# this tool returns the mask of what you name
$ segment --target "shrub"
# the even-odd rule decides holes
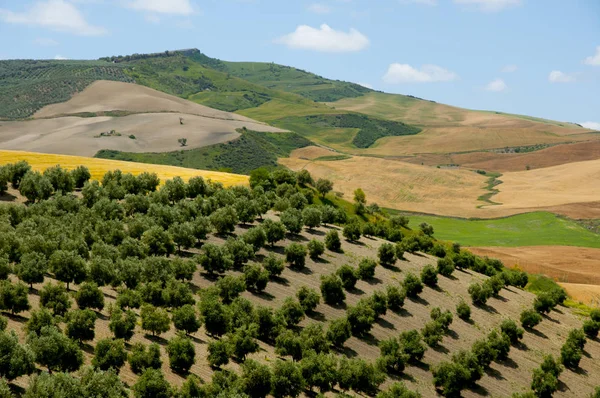
[[[229,363],[229,359],[231,355],[231,347],[226,340],[217,340],[211,341],[208,345],[208,354],[207,358],[209,365],[213,368],[218,368]]]
[[[533,306],[534,310],[540,313],[547,313],[551,311],[556,305],[554,298],[551,293],[541,292],[543,293],[538,294],[534,301]]]
[[[424,340],[427,345],[431,347],[435,347],[442,341],[443,337],[443,332],[442,327],[440,323],[435,321],[427,322],[421,332]]]
[[[231,351],[238,361],[244,361],[248,354],[258,351],[259,347],[258,343],[255,341],[258,334],[258,326],[254,323],[246,324],[234,329],[229,336],[229,343],[231,347]]]
[[[312,260],[317,260],[324,253],[325,249],[325,245],[321,242],[319,240],[313,239],[308,243],[308,249],[309,255]]]
[[[561,348],[561,362],[566,368],[574,369],[578,368],[580,361],[582,357],[582,350],[574,343],[568,340]]]
[[[361,235],[361,226],[359,222],[357,221],[351,221],[346,224],[343,229],[343,235],[347,240],[351,242],[355,242],[359,240]]]
[[[600,309],[596,308],[590,311],[590,317],[593,321],[598,322],[600,322]]]
[[[263,266],[269,274],[270,278],[277,277],[282,273],[285,267],[284,265],[284,261],[276,256],[272,253],[265,258],[263,262]]]
[[[433,382],[436,388],[441,390],[443,396],[459,396],[461,391],[466,388],[470,377],[470,372],[463,364],[454,362],[442,362],[433,369]]]
[[[75,310],[67,314],[67,324],[66,333],[69,338],[79,341],[86,341],[93,340],[95,335],[95,328],[96,314],[90,310]]]
[[[343,284],[340,278],[334,274],[329,275],[321,277],[321,287],[320,285],[321,294],[325,303],[331,305],[339,305],[344,303],[346,297],[343,288]]]
[[[509,336],[503,333],[500,333],[496,330],[492,330],[488,335],[487,340],[490,347],[496,354],[495,359],[503,360],[507,359],[509,354],[511,341]]]
[[[258,264],[249,264],[244,267],[244,275],[246,288],[251,291],[262,292],[266,287],[268,283],[269,279],[270,273]]]
[[[404,305],[404,301],[406,296],[406,294],[404,290],[392,285],[388,285],[386,289],[387,297],[387,305],[390,310],[394,311],[398,311]]]
[[[165,309],[157,308],[148,304],[141,306],[141,325],[143,330],[150,331],[154,335],[160,334],[165,332],[170,329],[170,320],[168,314]]]
[[[282,304],[278,311],[285,320],[288,326],[296,326],[299,322],[303,320],[305,316],[303,308],[298,301],[291,297],[287,297]]]
[[[302,269],[305,265],[306,258],[307,252],[306,247],[300,244],[296,243],[291,243],[285,250],[286,260],[292,268],[298,269]]]
[[[133,336],[136,323],[136,316],[134,312],[130,310],[124,312],[120,307],[116,306],[111,309],[109,327],[111,331],[114,335],[116,339],[122,339],[128,342]]]
[[[297,209],[293,208],[289,208],[281,213],[280,219],[288,231],[293,234],[298,234],[302,229],[303,224],[302,215],[301,211]]]
[[[328,250],[335,252],[341,252],[341,241],[338,234],[337,230],[332,229],[328,232],[327,233],[325,237],[325,245]]]
[[[408,355],[403,352],[397,338],[391,338],[386,340],[382,340],[379,344],[380,352],[380,356],[377,361],[377,365],[381,371],[388,373],[401,373],[405,368],[406,364],[408,361]]]
[[[431,265],[427,265],[422,269],[421,274],[421,281],[426,285],[430,287],[432,287],[436,286],[438,281],[437,274],[437,270]]]
[[[385,376],[374,366],[361,359],[350,359],[342,358],[340,362],[338,375],[339,385],[342,390],[351,389],[358,393],[363,393],[367,395],[374,395],[377,391],[380,384],[385,380]]]
[[[473,304],[479,306],[484,306],[490,297],[492,292],[489,286],[485,284],[473,283],[468,287],[468,293],[470,294]]]
[[[355,269],[347,264],[343,264],[340,268],[337,269],[336,273],[342,282],[343,286],[346,290],[350,290],[354,288],[358,279],[357,273],[356,273]]]
[[[91,364],[96,368],[105,371],[112,369],[117,373],[119,373],[120,369],[125,363],[127,355],[123,341],[119,339],[115,340],[111,339],[102,339],[97,342],[94,352],[94,357]]]
[[[421,293],[423,289],[423,285],[418,277],[412,273],[408,273],[405,278],[403,282],[403,287],[406,294],[409,297],[415,298]]]
[[[366,335],[371,329],[375,321],[376,313],[366,300],[360,300],[356,306],[347,308],[347,319],[351,326],[352,335],[360,337]]]
[[[242,293],[246,290],[245,278],[243,276],[237,277],[231,275],[227,275],[217,281],[216,286],[218,289],[219,295],[222,299],[224,303],[230,303]]]
[[[455,269],[454,263],[452,259],[449,257],[446,257],[438,259],[437,266],[437,272],[442,275],[446,277],[447,277],[451,276]]]
[[[357,275],[359,279],[364,280],[368,280],[373,279],[375,275],[375,271],[377,264],[375,260],[368,258],[363,258],[359,263],[357,271]]]
[[[80,309],[93,308],[101,311],[104,307],[104,295],[95,283],[86,282],[81,285],[75,297],[77,303]]]
[[[277,360],[273,366],[272,371],[272,389],[271,393],[275,398],[290,397],[297,397],[303,390],[305,386],[305,382],[300,369],[294,362]]]
[[[166,351],[167,351],[169,358],[170,366],[175,372],[182,373],[187,373],[191,367],[195,362],[195,348],[191,341],[187,338],[181,336],[177,336],[169,340]]]
[[[524,330],[517,325],[516,322],[510,319],[506,319],[501,323],[500,328],[501,332],[507,336],[508,336],[512,344],[516,344],[522,339],[524,334]]]
[[[409,362],[416,363],[420,362],[424,355],[426,348],[422,343],[422,339],[420,333],[416,330],[408,330],[410,331],[405,331],[400,334],[399,341],[403,352],[408,356]]]
[[[159,398],[168,398],[172,396],[172,390],[170,384],[166,381],[162,372],[158,369],[146,369],[133,386],[133,390],[136,398],[144,398],[148,397]]]
[[[581,350],[583,350],[586,343],[586,338],[584,333],[582,329],[572,329],[569,333],[567,337],[567,342],[570,343],[574,344],[575,346]]]
[[[389,267],[393,266],[396,262],[396,251],[394,245],[387,243],[383,243],[378,250],[378,256],[380,264],[385,267]]]
[[[594,339],[598,336],[598,333],[600,329],[600,323],[590,319],[583,322],[583,330],[587,337]]]
[[[536,311],[529,309],[530,310],[525,310],[521,313],[520,318],[521,324],[524,328],[529,329],[531,329],[538,325],[542,320],[542,317]]]
[[[372,295],[368,300],[369,304],[374,311],[377,318],[386,314],[388,306],[387,303],[387,297],[385,293],[381,291],[375,291]]]
[[[490,365],[497,357],[497,351],[495,351],[490,343],[487,339],[481,339],[474,342],[472,346],[471,351],[476,358],[478,363],[482,368],[487,369]]]
[[[434,321],[440,324],[441,328],[444,333],[448,333],[449,327],[453,322],[453,318],[452,313],[448,310],[442,312],[439,307],[434,307],[430,312],[430,318]]]
[[[278,221],[274,221],[270,219],[267,219],[263,222],[262,227],[265,231],[267,242],[273,247],[275,243],[284,239],[286,230],[285,226],[282,222]]]
[[[317,306],[320,302],[320,296],[317,291],[306,286],[303,286],[297,291],[296,296],[304,312],[309,313],[313,312]]]
[[[201,325],[201,323],[197,316],[194,306],[190,304],[186,304],[181,307],[174,309],[172,313],[172,317],[173,323],[176,329],[183,331],[188,335],[191,333],[194,333],[198,331]]]
[[[465,321],[469,321],[471,314],[471,309],[469,305],[463,300],[461,300],[457,306],[456,308],[456,312],[459,318]]]
[[[346,317],[333,320],[329,325],[326,335],[327,340],[331,342],[335,347],[343,347],[344,343],[351,337],[352,333],[352,329],[350,323]]]

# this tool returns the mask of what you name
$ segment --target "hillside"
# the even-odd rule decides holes
[[[370,397],[400,381],[426,398],[451,393],[444,388],[459,386],[464,397],[505,396],[529,390],[533,373],[549,353],[558,359],[569,334],[590,317],[556,302],[554,297],[540,324],[529,329],[512,343],[499,332],[501,323],[509,318],[519,322],[520,313],[542,299],[516,285],[522,285],[521,273],[504,269],[498,262],[472,257],[465,251],[379,218],[371,225],[383,227],[378,235],[402,231],[404,237],[397,245],[401,258],[380,256],[378,249],[389,242],[380,237],[355,236],[350,240],[342,239],[340,250],[331,246],[318,256],[291,256],[292,249],[313,240],[324,242],[332,233],[347,234],[354,222],[324,225],[312,224],[308,214],[327,210],[319,205],[308,206],[299,225],[294,220],[294,209],[278,214],[268,207],[248,206],[272,197],[275,201],[314,189],[297,185],[287,173],[279,172],[263,177],[261,189],[252,190],[236,187],[225,190],[199,180],[187,185],[172,181],[148,196],[142,190],[122,204],[104,195],[137,189],[130,178],[112,173],[103,179],[103,186],[85,190],[82,200],[70,194],[28,204],[29,211],[21,212],[9,205],[0,205],[1,227],[6,238],[28,243],[16,246],[1,244],[0,249],[16,267],[0,287],[21,286],[31,310],[14,301],[2,301],[3,316],[19,344],[31,344],[38,370],[53,366],[53,375],[42,376],[51,380],[65,368],[74,373],[83,363],[119,370],[118,377],[95,387],[139,391],[145,379],[153,380],[155,388],[162,386],[161,377],[148,368],[158,368],[173,388],[189,387],[200,377],[206,384],[192,386],[211,396],[256,395],[257,383],[265,397],[271,390],[274,397],[313,395],[313,389]],[[580,350],[581,361],[562,372],[554,383],[555,397],[587,396],[595,389],[600,371],[600,342],[584,338],[585,350]],[[468,287],[474,283],[490,284],[510,280],[513,285],[498,285],[498,294],[479,305],[472,304]],[[34,280],[21,271],[23,261],[34,254],[50,256],[48,272]],[[439,262],[432,252],[468,267],[439,274],[434,284],[423,269]],[[139,350],[138,343],[158,350],[160,362],[150,361],[140,369],[133,366],[145,363],[129,355]],[[436,390],[433,375],[442,375],[440,364],[444,362],[460,375],[468,365],[472,384],[450,372]],[[331,275],[345,297],[336,303],[329,297],[322,278]],[[559,292],[550,280],[531,277],[527,290]],[[354,280],[343,266],[348,263],[352,276],[364,258],[373,259],[374,274],[362,271],[359,281]],[[338,319],[347,319],[350,334],[340,340],[331,340],[340,334],[326,333]],[[280,219],[286,223],[280,236],[271,235],[272,245],[255,237],[262,231],[269,231]],[[26,370],[11,381],[12,389],[27,388],[38,379],[26,376],[35,370]],[[381,356],[380,344],[392,338],[401,339],[391,357]],[[462,349],[478,353],[473,362],[447,362]],[[38,355],[49,342],[61,342],[68,351],[57,349],[52,358]],[[317,302],[294,298],[303,285],[321,297]],[[463,301],[468,302],[472,312],[468,321],[457,317],[456,308]],[[33,317],[39,317],[41,308],[46,308],[47,328],[34,329]],[[429,315],[436,307],[453,315],[448,323]],[[62,263],[74,270],[84,266],[82,276],[62,272]],[[195,226],[192,240],[176,231]],[[377,359],[401,361],[401,369],[384,363]],[[34,235],[48,244],[42,247],[32,246]],[[428,281],[421,291],[408,281]],[[400,301],[391,300],[401,291],[410,296]],[[70,387],[64,383],[53,386],[56,393]],[[51,360],[68,359],[68,363],[49,364]],[[35,333],[27,337],[26,324]],[[123,321],[126,313],[135,322]],[[185,314],[186,322],[174,321]],[[127,343],[112,337],[125,336]],[[65,174],[54,168],[54,176]],[[31,289],[17,280],[33,284]],[[348,283],[342,290],[341,277]],[[55,298],[46,299],[52,289]],[[150,207],[143,207],[145,197]]]

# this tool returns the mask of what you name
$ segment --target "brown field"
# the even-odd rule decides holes
[[[301,159],[312,160],[320,157],[327,156],[333,156],[340,155],[340,153],[323,147],[315,146],[308,146],[306,147],[297,149],[292,152],[291,157]]]
[[[386,207],[421,212],[448,215],[474,214],[476,207],[483,203],[477,201],[477,197],[484,194],[485,177],[470,171],[441,169],[376,158],[356,156],[350,159],[335,161],[311,161],[295,158],[279,159],[280,163],[294,170],[306,169],[316,178],[328,178],[334,182],[334,190],[343,193],[348,200],[352,199],[353,192],[358,186],[364,190],[369,201]]]
[[[583,284],[595,284],[600,285],[600,249],[568,246],[529,246],[525,247],[474,247],[468,249],[476,254],[500,259],[508,268],[516,265],[528,272],[533,273],[545,274],[561,282]]]
[[[512,347],[508,360],[493,365],[474,390],[463,392],[464,397],[491,396],[510,396],[513,392],[524,391],[530,385],[532,369],[538,367],[544,354],[558,355],[569,329],[581,327],[582,320],[567,308],[561,307],[550,314],[537,328],[536,333],[526,333],[521,348]],[[481,338],[505,318],[517,319],[522,310],[531,306],[534,295],[519,289],[502,289],[501,297],[489,299],[487,309],[473,308],[471,325],[455,317],[450,335],[445,337],[440,348],[427,350],[423,366],[408,366],[401,379],[411,388],[419,391],[425,397],[436,397],[429,368],[446,359],[456,350],[469,348],[475,340]],[[453,311],[461,298],[468,298],[467,289],[471,282],[486,277],[470,272],[456,272],[453,278],[440,277],[438,289],[426,288],[417,300],[407,299],[402,311],[398,313],[389,312],[376,323],[370,336],[365,339],[351,338],[346,344],[345,354],[373,361],[379,356],[378,341],[396,335],[405,330],[422,328],[429,319],[429,310],[436,306]],[[321,262],[307,261],[307,268],[301,273],[286,268],[280,281],[271,281],[264,294],[256,295],[246,292],[242,295],[256,304],[277,307],[285,297],[293,295],[300,286],[305,285],[318,289],[320,275],[331,273],[343,263],[355,264],[364,256],[373,257],[381,241],[362,238],[359,244],[342,243],[346,255],[327,252]],[[582,370],[577,372],[566,370],[560,377],[562,384],[556,397],[575,397],[588,396],[598,382],[600,371],[600,342],[591,339],[586,346],[586,354],[580,364]],[[366,297],[374,291],[384,289],[387,284],[396,284],[404,278],[408,271],[419,272],[424,265],[433,263],[436,259],[423,255],[407,255],[405,261],[398,262],[395,269],[377,268],[375,280],[369,283],[359,281],[355,290],[347,293],[347,305],[353,305],[362,297]],[[206,359],[206,346],[211,339],[202,329],[192,337],[196,348],[196,363],[190,371],[208,381],[212,373]],[[164,344],[175,334],[173,329],[157,338],[147,336],[138,328],[132,342],[159,342],[164,355],[162,369],[170,382],[179,386],[185,379],[169,369]],[[314,316],[303,321],[302,327],[311,322],[326,322],[344,315],[344,310],[321,304]],[[96,338],[90,345],[86,344],[86,363],[90,363],[92,346],[100,339],[110,336],[107,317],[108,313],[106,308],[101,313],[96,325]],[[250,356],[254,359],[269,363],[277,358],[271,346],[262,343],[260,352]],[[8,329],[17,330],[23,340],[22,326],[30,314],[26,312],[16,316],[10,316]],[[122,378],[130,387],[137,378],[130,369],[128,364],[120,372]],[[322,240],[327,228],[320,228],[310,234],[305,232],[299,239],[303,241],[314,238]],[[191,284],[197,287],[205,287],[212,283],[197,272]],[[116,291],[105,287],[107,306],[114,301]],[[34,308],[38,306],[39,299],[35,289],[29,298]],[[289,244],[290,240],[280,243],[272,250],[281,254],[283,246]],[[16,382],[22,386],[27,385],[27,378],[22,378]],[[238,364],[230,363],[226,368],[238,370]],[[223,242],[214,236],[209,241]],[[267,254],[263,248],[260,254]],[[36,290],[42,285],[34,285]]]
[[[498,186],[500,192],[491,199],[503,204],[497,208],[536,208],[562,205],[574,203],[597,202],[600,197],[600,159],[591,161],[579,162],[535,170],[505,173],[499,179],[504,182]]]
[[[94,83],[65,103],[50,105],[36,113],[36,117],[46,117],[26,121],[0,122],[0,149],[19,150],[85,156],[94,156],[100,149],[110,149],[131,152],[165,152],[183,149],[178,142],[178,138],[187,138],[187,150],[232,140],[240,136],[235,130],[244,127],[252,130],[276,132],[283,131],[238,115],[224,112],[206,107],[144,87],[127,83],[101,81]],[[141,112],[119,117],[100,116],[94,117],[52,116],[82,112],[97,112],[110,110]],[[97,137],[101,132],[117,131],[122,136]],[[134,135],[136,139],[131,139],[128,135]],[[182,117],[184,125],[179,124]]]
[[[400,121],[422,127],[423,131],[415,136],[389,137],[381,139],[373,147],[361,152],[386,156],[410,155],[428,153],[445,153],[471,151],[538,144],[542,143],[553,144],[574,141],[585,141],[600,138],[596,135],[589,135],[591,131],[569,123],[562,123],[533,118],[488,112],[474,111],[401,96],[373,92],[362,97],[345,99],[330,104],[335,108],[365,113],[376,117]]]
[[[600,285],[579,284],[573,283],[565,283],[559,282],[559,284],[566,290],[568,294],[576,300],[587,305],[593,306],[597,307],[600,306]]]
[[[450,154],[424,154],[413,156],[400,157],[400,160],[416,164],[435,165],[456,164],[468,168],[500,172],[521,171],[526,170],[528,165],[531,169],[536,169],[555,166],[575,162],[600,159],[600,141],[592,141],[579,143],[558,145],[528,153],[510,153],[478,152]]]

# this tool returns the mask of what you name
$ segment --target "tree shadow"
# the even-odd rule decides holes
[[[18,397],[24,396],[26,389],[20,386],[11,383],[8,384],[10,390],[13,394],[13,396]]]
[[[414,366],[418,368],[427,372],[429,372],[431,367],[430,366],[430,365],[422,361],[410,361],[409,363]]]
[[[364,291],[359,288],[355,287],[352,287],[352,288],[345,290],[349,293],[356,295],[364,295],[365,293]]]
[[[404,317],[411,317],[413,316],[410,312],[403,308],[400,308],[396,310],[392,310],[393,313],[399,316]]]
[[[329,304],[328,305],[335,309],[347,310],[347,306],[346,302],[341,302],[343,303]]]
[[[555,306],[554,311],[560,314],[564,314],[557,306],[556,308]]]
[[[524,329],[527,331],[541,338],[548,339],[547,335],[546,335],[542,332],[536,329]]]
[[[519,366],[512,358],[509,357],[503,360],[498,360],[497,363],[501,365],[512,369],[516,369],[520,367]]]
[[[592,356],[585,350],[583,350],[582,353],[582,355],[586,357],[587,358],[591,358]]]
[[[379,345],[379,341],[374,335],[370,333],[366,333],[366,334],[357,337],[362,341],[363,341],[368,344],[373,346],[377,346]]]
[[[570,391],[570,389],[563,381],[559,379],[558,382],[558,390],[564,393],[565,392]]]
[[[10,193],[6,192],[2,193],[4,194],[0,194],[0,201],[5,202],[11,202],[16,200],[17,198],[16,196]]]
[[[28,318],[25,317],[17,314],[5,313],[6,317],[15,322],[22,323],[24,323],[28,321]]]
[[[489,313],[495,314],[499,314],[497,310],[493,307],[487,304],[480,304],[482,305],[478,305],[477,307]]]
[[[546,314],[542,314],[543,318],[551,322],[556,324],[560,324],[560,321],[557,320],[553,318]]]
[[[443,277],[449,279],[453,281],[457,281],[459,279],[453,275],[446,276],[439,274],[440,277]]]
[[[520,341],[515,344],[514,343],[514,347],[521,351],[528,351],[529,349],[529,347],[525,344],[522,342]]]
[[[417,297],[407,297],[409,300],[415,303],[427,306],[429,305],[429,302],[423,298],[419,296],[415,296]]]
[[[290,284],[288,279],[284,277],[278,276],[274,277],[272,277],[271,281],[278,284],[285,286],[289,286]]]
[[[430,348],[435,351],[442,354],[447,354],[450,352],[447,348],[442,345],[438,344],[435,345],[431,347]]]
[[[310,235],[325,236],[325,232],[315,229],[306,229],[306,232],[310,234]]]
[[[308,239],[302,235],[297,234],[287,233],[286,236],[287,239],[294,242],[306,242],[310,240]]]
[[[394,325],[390,322],[386,320],[383,318],[378,318],[376,321],[377,324],[382,327],[386,329],[396,330],[394,329],[396,329]]]
[[[394,265],[381,265],[381,267],[392,272],[399,273],[401,272],[401,270],[398,266]]]
[[[312,261],[318,264],[328,264],[331,262],[321,257],[319,257],[315,259],[311,259],[314,260]]]
[[[316,311],[312,311],[306,314],[308,317],[314,320],[322,322],[325,322],[327,319],[323,313]]]
[[[453,330],[449,329],[446,334],[446,335],[454,340],[459,340],[459,335]]]
[[[504,302],[508,302],[509,300],[506,298],[502,296],[499,295],[497,296],[492,297],[500,301]]]
[[[344,347],[334,347],[334,351],[344,355],[349,358],[353,358],[358,356],[358,352],[351,348],[346,346],[342,346]]]
[[[478,384],[474,384],[468,387],[467,388],[467,389],[475,394],[482,396],[488,396],[490,395],[488,390],[484,387]]]
[[[365,280],[365,282],[372,286],[375,285],[382,284],[383,282],[382,280],[376,277],[372,278]]]
[[[92,344],[86,343],[80,343],[80,348],[85,352],[89,354],[94,355],[94,348],[90,345]]]
[[[105,320],[103,321],[109,320],[109,317],[106,315],[105,315],[98,311],[94,311],[98,319]]]
[[[149,334],[145,334],[144,337],[149,340],[162,346],[166,346],[168,342],[165,338],[162,337]]]
[[[368,246],[363,242],[359,241],[351,241],[346,239],[345,241],[350,244],[358,246],[364,247]]]
[[[427,285],[426,286],[435,291],[441,293],[445,292],[444,291],[440,286],[436,284],[436,285],[431,286]]]
[[[491,377],[497,380],[505,380],[505,378],[502,374],[502,373],[497,370],[490,367],[488,367],[485,371],[485,373],[489,375]]]
[[[313,271],[308,267],[305,266],[301,268],[293,267],[287,267],[292,271],[306,275],[312,275],[313,273]]]
[[[275,297],[275,296],[267,292],[263,291],[250,291],[250,292],[252,295],[260,298],[267,301],[273,301]]]

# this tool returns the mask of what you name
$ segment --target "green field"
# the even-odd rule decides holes
[[[551,213],[545,212],[535,212],[500,219],[482,220],[470,220],[431,216],[409,215],[410,221],[409,226],[413,229],[417,229],[420,223],[425,222],[431,224],[434,228],[437,239],[460,242],[463,246],[498,246],[509,247],[547,245],[558,245],[600,248],[600,235],[594,233],[587,230],[573,221],[559,217]]]

